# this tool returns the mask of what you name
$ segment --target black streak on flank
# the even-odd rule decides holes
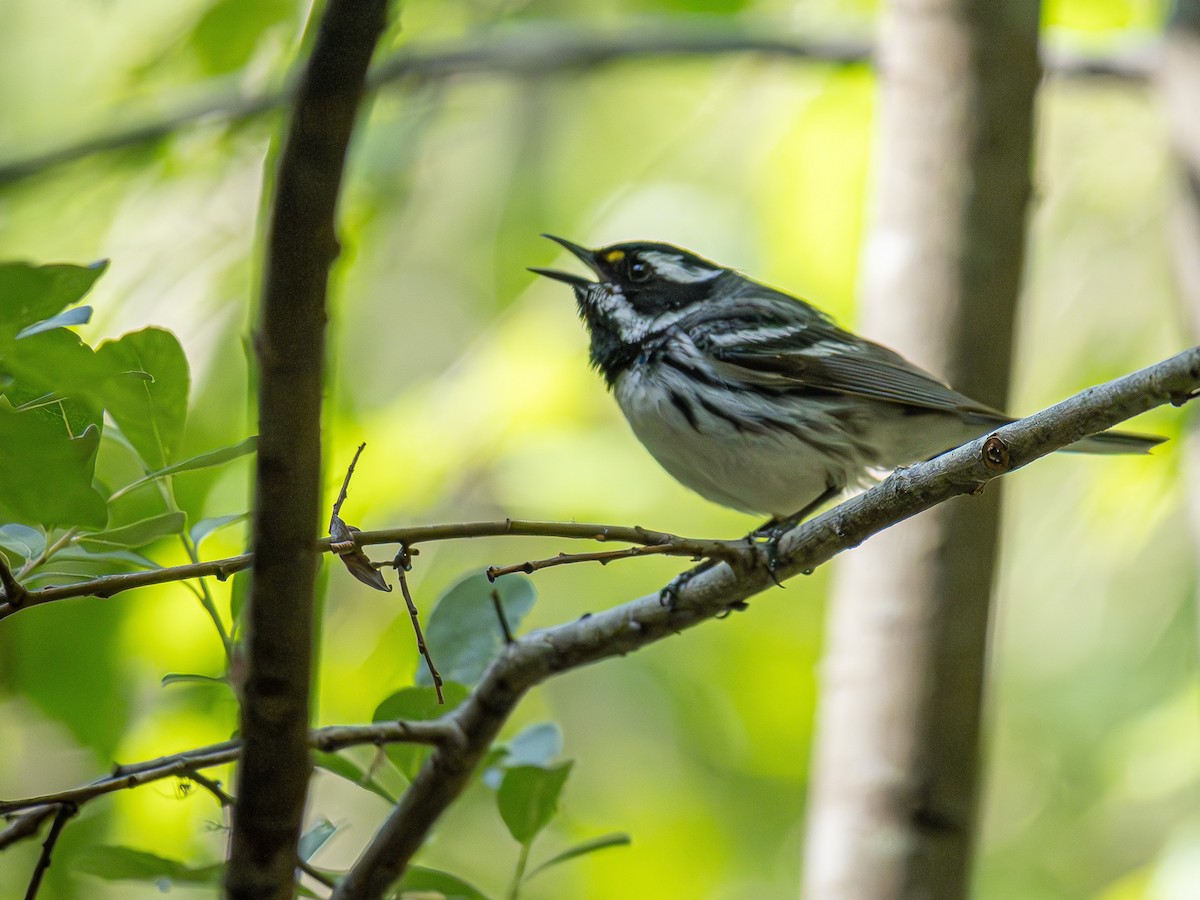
[[[698,421],[692,407],[688,401],[683,395],[676,391],[671,391],[670,396],[671,403],[681,412],[693,430],[699,431]]]

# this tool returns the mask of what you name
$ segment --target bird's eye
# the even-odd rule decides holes
[[[649,264],[633,256],[628,263],[628,276],[631,282],[642,283],[648,281],[652,274],[652,269]]]

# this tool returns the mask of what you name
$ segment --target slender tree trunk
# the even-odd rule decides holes
[[[809,899],[963,898],[967,892],[979,775],[979,732],[991,589],[998,540],[999,490],[991,487],[983,497],[956,500],[879,536],[845,561],[834,589],[810,803],[804,886]],[[864,332],[896,348],[975,398],[1003,408],[1007,397],[1015,304],[1020,287],[1030,176],[1033,98],[1040,73],[1037,52],[1039,0],[893,0],[883,16],[879,72],[882,88],[876,221],[866,256]]]
[[[232,900],[283,900],[294,897],[297,848],[312,767],[309,738],[317,563],[313,542],[320,530],[321,421],[329,269],[339,253],[335,221],[347,150],[373,51],[386,23],[386,0],[329,0],[299,86],[280,161],[267,239],[261,319],[254,341],[260,367],[259,432],[252,541],[254,558],[250,597],[246,611],[245,678],[241,688],[240,730],[243,744],[224,895]]]
[[[1200,0],[1176,0],[1168,21],[1159,76],[1159,85],[1168,121],[1177,169],[1177,187],[1171,208],[1170,237],[1173,268],[1180,299],[1193,341],[1200,341],[1200,113]],[[1188,507],[1192,524],[1193,545],[1200,558],[1200,423],[1192,412],[1185,446]]]

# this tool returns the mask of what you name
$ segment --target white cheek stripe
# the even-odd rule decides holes
[[[635,311],[622,293],[615,291],[599,291],[593,301],[594,307],[601,315],[615,326],[622,340],[626,342],[636,342],[642,340],[648,332],[646,319]]]
[[[623,294],[618,291],[608,292],[599,292],[593,302],[594,307],[602,316],[615,325],[622,340],[631,343],[639,342],[650,335],[662,332],[686,315],[687,309],[667,311],[651,319],[636,311]]]

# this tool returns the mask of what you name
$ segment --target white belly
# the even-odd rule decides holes
[[[816,407],[811,422],[793,422],[791,429],[741,427],[704,409],[702,399],[716,406],[723,389],[690,383],[683,374],[668,366],[642,365],[621,374],[614,385],[614,394],[634,433],[664,469],[684,485],[710,500],[741,511],[783,518],[809,505],[831,486],[841,488],[860,480],[865,469],[860,451],[851,444],[842,424]],[[739,397],[753,422],[755,412],[768,419],[779,416],[779,408],[767,400],[757,401],[751,393]],[[702,427],[694,427],[688,412]]]

